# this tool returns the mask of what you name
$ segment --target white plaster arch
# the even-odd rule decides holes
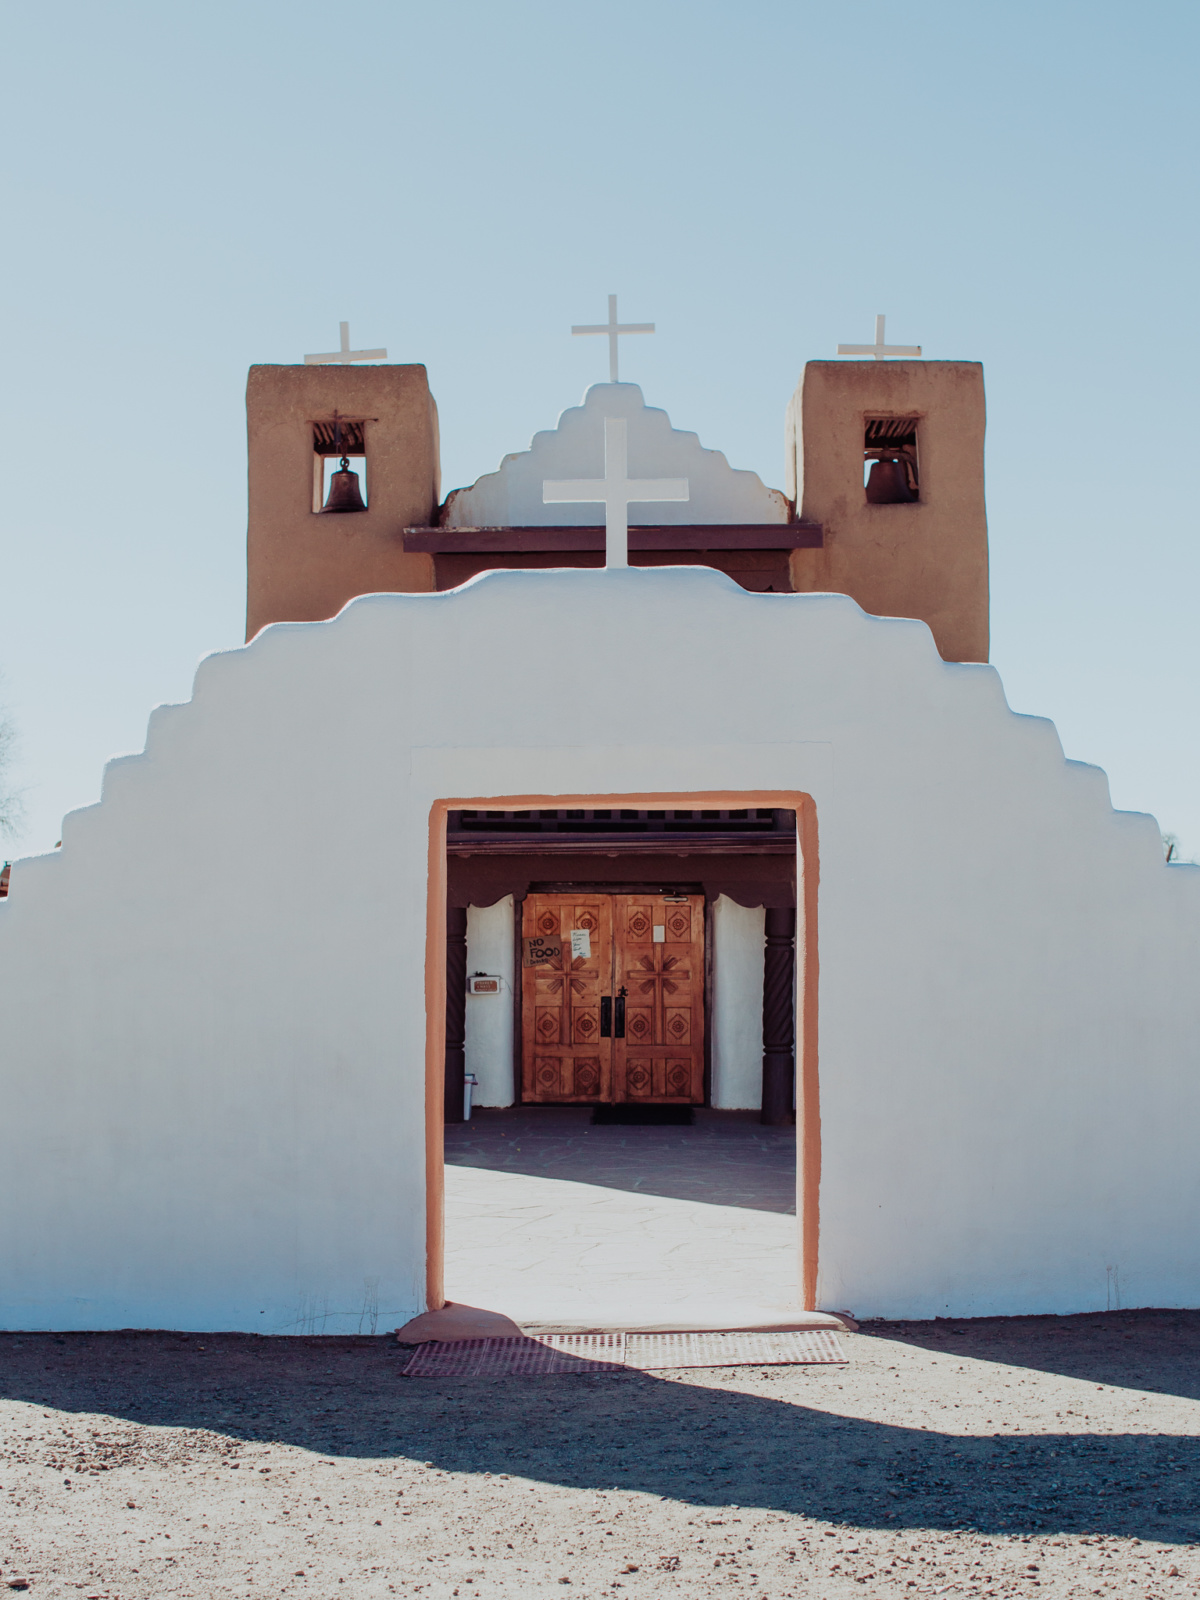
[[[798,791],[814,797],[819,828],[820,1304],[906,1317],[1104,1309],[1115,1268],[1126,1304],[1200,1304],[1196,1130],[1200,1110],[1200,868],[1165,867],[1153,818],[1112,811],[1102,772],[1064,759],[1052,724],[1011,713],[993,668],[942,662],[923,623],[866,616],[845,596],[751,595],[711,569],[491,573],[447,594],[365,596],[328,623],[282,624],[200,666],[191,702],[154,712],[144,753],[109,764],[101,803],[66,818],[61,852],[16,863],[0,916],[3,1070],[0,1080],[0,1327],[235,1327],[268,1332],[390,1328],[423,1307],[425,1267],[425,964],[430,808],[457,795]],[[551,677],[532,702],[513,637],[559,661],[602,638],[600,671]],[[674,682],[685,650],[690,669],[665,742],[652,685]],[[588,742],[565,743],[559,730],[585,727]]]
[[[696,434],[674,429],[665,410],[646,406],[640,386],[626,383],[592,385],[580,406],[564,410],[555,429],[537,432],[528,451],[505,456],[498,470],[448,495],[443,520],[446,527],[593,525],[599,519],[595,504],[543,504],[542,487],[544,480],[604,477],[604,417],[626,418],[630,475],[639,478],[688,478],[690,498],[685,502],[633,503],[630,508],[630,525],[756,524],[787,522],[790,505],[782,492],[767,488],[755,472],[732,468],[722,452],[702,447]]]

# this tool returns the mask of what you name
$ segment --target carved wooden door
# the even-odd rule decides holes
[[[703,1104],[704,1076],[704,898],[649,895],[614,895],[615,1001],[613,1100]],[[624,1027],[619,1016],[623,999]]]
[[[612,896],[605,894],[529,894],[524,903],[521,941],[532,938],[560,938],[562,954],[546,964],[522,967],[522,1092],[525,1102],[544,1103],[595,1102],[611,1100],[612,1041],[609,1010],[605,1007],[603,1030],[601,1000],[612,996]],[[589,954],[571,957],[571,931],[586,932]]]

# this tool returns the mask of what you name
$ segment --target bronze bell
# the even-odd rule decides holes
[[[866,486],[866,500],[873,504],[911,503],[917,498],[910,486],[905,465],[902,459],[877,459],[872,464]]]
[[[358,473],[349,470],[349,457],[341,456],[340,469],[331,476],[329,492],[326,502],[322,508],[322,513],[348,513],[365,512],[367,508],[360,491]]]

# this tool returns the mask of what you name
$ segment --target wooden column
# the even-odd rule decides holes
[[[447,907],[446,1004],[446,1024],[444,1118],[446,1123],[464,1123],[465,1033],[467,966],[467,909],[463,907]]]
[[[796,910],[768,908],[765,913],[765,949],[763,1003],[763,1074],[761,1123],[770,1126],[787,1126],[793,1122],[793,1091],[795,1068],[795,1024],[794,1003]]]

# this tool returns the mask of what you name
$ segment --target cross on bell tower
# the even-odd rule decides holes
[[[343,321],[339,323],[340,337],[340,347],[338,351],[321,353],[306,354],[303,361],[307,365],[327,365],[336,364],[349,365],[354,362],[363,361],[385,360],[388,352],[385,348],[355,351],[350,349],[349,322]]]
[[[886,345],[885,340],[885,314],[877,314],[875,321],[875,343],[871,345],[838,344],[837,355],[847,355],[870,356],[879,361],[891,357],[904,357],[919,358],[922,352],[920,346]]]

